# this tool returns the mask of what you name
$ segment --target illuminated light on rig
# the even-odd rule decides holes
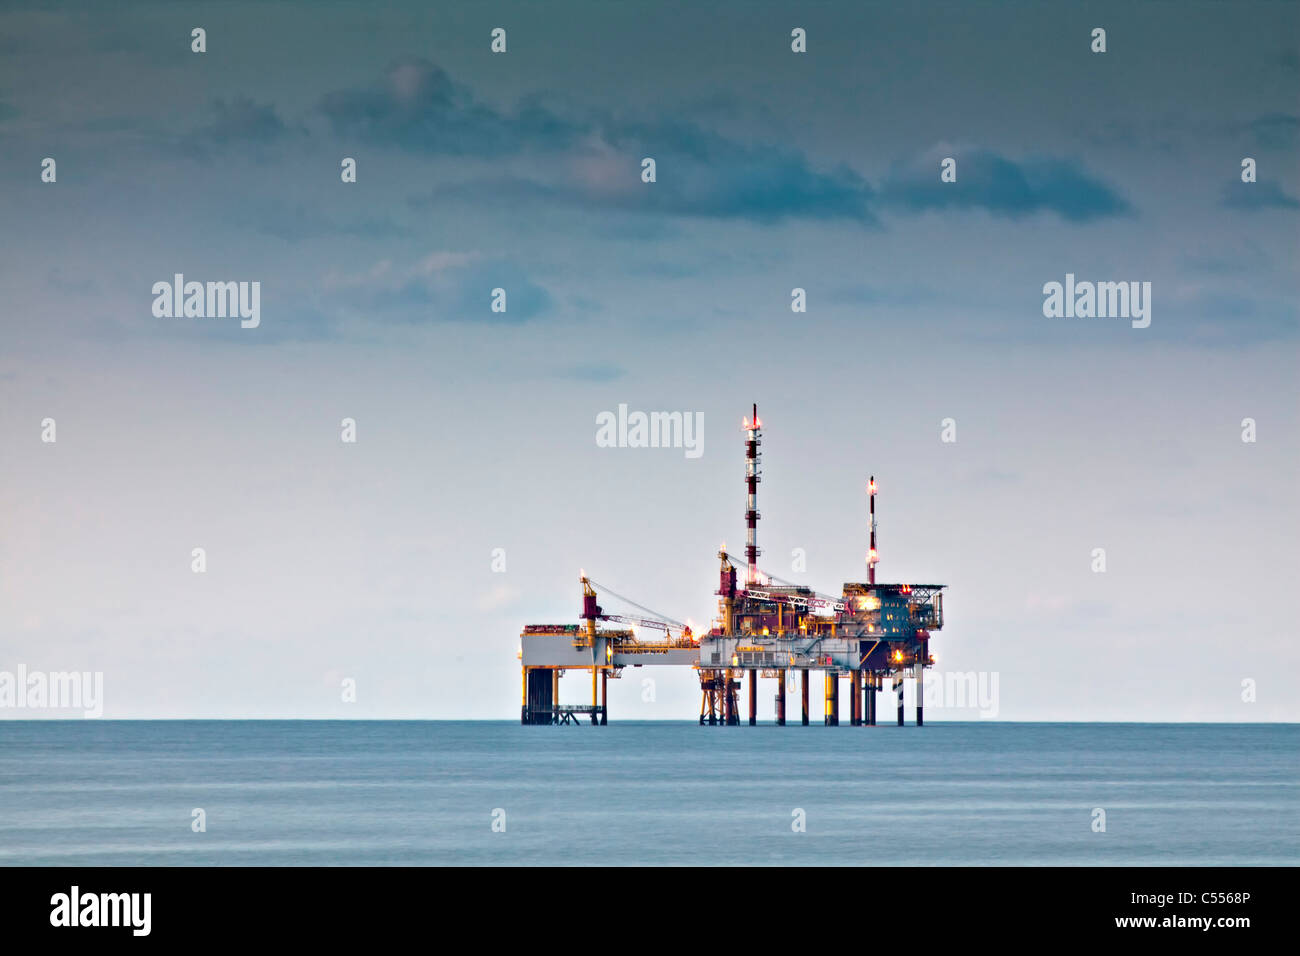
[[[732,665],[737,667],[739,662],[737,654],[733,654],[732,659]]]
[[[894,662],[901,662],[903,658],[903,655],[901,651],[894,651]]]
[[[612,662],[613,651],[612,644],[607,644],[606,649],[606,657],[607,663]]]

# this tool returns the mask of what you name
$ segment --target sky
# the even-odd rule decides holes
[[[867,475],[878,479],[880,580],[948,585],[934,673],[997,675],[999,720],[1300,721],[1300,657],[1288,604],[1296,563],[1300,11],[1291,3],[601,3],[545,3],[7,3],[0,23],[0,670],[102,672],[105,718],[515,718],[519,701],[518,633],[525,623],[574,623],[580,610],[579,571],[661,614],[705,626],[714,613],[718,545],[743,545],[743,417],[756,401],[765,425],[758,539],[769,571],[829,593],[865,577]],[[1044,315],[1044,284],[1078,281],[1150,283],[1150,323]],[[260,282],[260,320],[155,316],[153,285],[186,280]],[[597,416],[619,408],[703,415],[703,449],[598,447]],[[611,719],[693,719],[700,704],[694,673],[668,670],[610,682]],[[982,719],[975,709],[941,705],[927,719]],[[561,697],[585,700],[582,676],[569,676]],[[0,717],[67,716],[62,710],[12,709]],[[956,182],[940,182],[943,159],[956,159]]]

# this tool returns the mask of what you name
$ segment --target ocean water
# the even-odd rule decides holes
[[[693,723],[615,722],[606,727],[522,727],[512,722],[166,721],[0,721],[0,863],[11,865],[746,864],[1300,864],[1300,725],[1234,725],[932,723],[924,727],[701,727]],[[206,833],[192,831],[193,809],[206,813]],[[1094,807],[1105,810],[1106,832],[1093,832]]]

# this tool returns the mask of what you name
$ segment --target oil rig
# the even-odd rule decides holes
[[[522,696],[521,723],[530,724],[607,723],[607,683],[629,666],[684,666],[697,670],[701,689],[700,725],[740,725],[741,683],[746,676],[748,725],[756,725],[759,678],[776,680],[776,725],[787,723],[787,688],[795,671],[799,676],[802,726],[810,724],[810,671],[822,671],[824,683],[823,723],[830,727],[840,724],[840,681],[847,681],[850,726],[876,726],[878,693],[891,692],[897,696],[897,725],[904,726],[904,679],[916,679],[915,724],[922,727],[924,669],[934,663],[928,647],[931,634],[943,626],[942,594],[945,584],[878,584],[874,475],[869,478],[869,549],[866,557],[867,581],[845,583],[838,598],[778,578],[759,569],[757,487],[760,481],[761,422],[755,405],[745,420],[746,542],[743,559],[719,550],[718,615],[707,632],[695,635],[689,626],[646,609],[581,575],[582,607],[579,624],[525,625],[521,634]],[[591,704],[560,704],[560,675],[569,670],[590,673]],[[648,616],[607,614],[598,602],[598,590]],[[661,629],[662,637],[644,641],[635,628]],[[738,564],[743,567],[743,587],[738,578]]]

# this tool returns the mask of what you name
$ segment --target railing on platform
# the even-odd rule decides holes
[[[606,713],[606,707],[602,705],[584,704],[563,704],[550,707],[534,707],[526,708],[524,724],[577,724],[579,716],[589,716],[593,724],[602,723]]]

